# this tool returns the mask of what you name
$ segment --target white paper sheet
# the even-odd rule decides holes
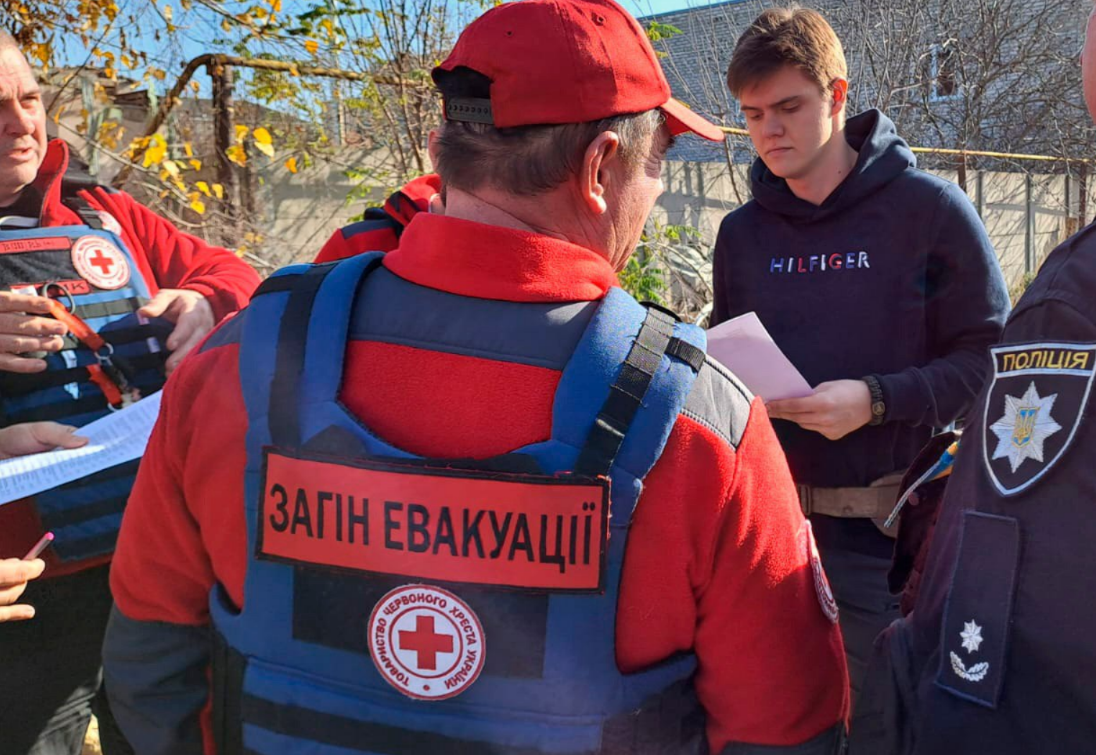
[[[786,398],[796,398],[812,395],[813,390],[801,374],[779,348],[754,312],[749,312],[719,325],[707,331],[708,345],[708,354],[732,371],[753,393],[767,401]]]
[[[78,434],[89,438],[89,444],[79,449],[60,450],[9,459],[0,461],[0,506],[76,480],[102,470],[140,457],[144,452],[159,412],[161,393],[157,392],[120,411],[112,413],[79,429]]]

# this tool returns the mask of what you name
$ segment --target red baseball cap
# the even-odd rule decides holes
[[[690,132],[713,141],[722,141],[724,132],[671,96],[670,87],[644,30],[630,14],[612,0],[514,0],[487,11],[463,31],[449,57],[433,71],[434,80],[459,67],[469,68],[490,79],[490,99],[454,98],[445,104],[446,119],[489,123],[501,128],[532,125],[581,123],[660,108],[673,135]]]

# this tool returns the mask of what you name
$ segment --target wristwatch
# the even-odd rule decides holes
[[[886,407],[880,382],[875,376],[867,376],[861,379],[867,384],[870,392],[871,404],[871,419],[868,424],[872,426],[882,425],[886,411]]]

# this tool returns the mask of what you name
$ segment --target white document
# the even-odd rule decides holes
[[[89,438],[89,443],[82,448],[47,452],[0,461],[0,506],[76,480],[108,468],[141,457],[145,450],[160,408],[161,392],[157,392],[131,406],[108,415],[79,429],[76,434]]]
[[[779,348],[754,312],[749,312],[719,325],[707,331],[708,354],[732,371],[753,393],[767,401],[786,398],[797,398],[812,395],[814,391],[801,374]]]

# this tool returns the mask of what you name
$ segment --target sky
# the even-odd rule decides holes
[[[184,0],[156,0],[150,4],[145,0],[118,0],[122,10],[121,18],[126,18],[130,12],[137,11],[142,19],[136,30],[136,40],[133,28],[128,29],[131,44],[149,53],[149,63],[167,71],[167,79],[155,87],[162,94],[169,87],[185,61],[208,52],[231,52],[224,43],[218,44],[220,17],[190,0],[182,5],[192,7],[193,11],[181,12],[178,7]],[[707,4],[706,0],[617,0],[636,17],[648,16]],[[74,37],[63,41],[59,51],[59,62],[63,65],[77,66],[87,63],[94,65],[86,47]],[[171,4],[175,5],[174,20],[181,25],[180,33],[172,37],[173,45],[166,45],[154,36],[154,30],[161,27],[165,9],[171,18]],[[284,7],[286,13],[311,4],[316,0],[285,0]],[[208,95],[208,78],[204,73],[193,78],[200,86],[203,95]],[[118,49],[114,35],[118,30],[113,30],[109,39],[104,40],[103,49]],[[137,69],[119,70],[120,74],[132,78],[138,78],[143,67]],[[242,0],[226,3],[226,7],[243,6]],[[261,4],[268,4],[275,0],[257,0]]]
[[[622,0],[622,5],[634,15],[639,16],[652,15],[692,7],[696,7],[708,4],[694,0]]]
[[[709,4],[704,0],[617,0],[630,12],[638,17],[658,14],[690,7],[697,7]],[[208,31],[203,29],[196,34],[182,34],[181,53],[188,59],[209,51],[209,44],[203,44],[203,37],[207,39]],[[141,37],[148,37],[148,45],[141,45],[146,49],[154,49],[160,45],[151,40],[151,34],[138,32]],[[84,52],[79,45],[73,45],[70,53],[73,60]],[[293,0],[288,0],[286,7],[296,4]],[[123,8],[130,3],[124,0],[120,4]],[[130,0],[141,4],[145,0]],[[164,0],[160,0],[160,5],[164,4]],[[65,63],[74,62],[66,59]],[[168,4],[174,0],[167,0]]]

